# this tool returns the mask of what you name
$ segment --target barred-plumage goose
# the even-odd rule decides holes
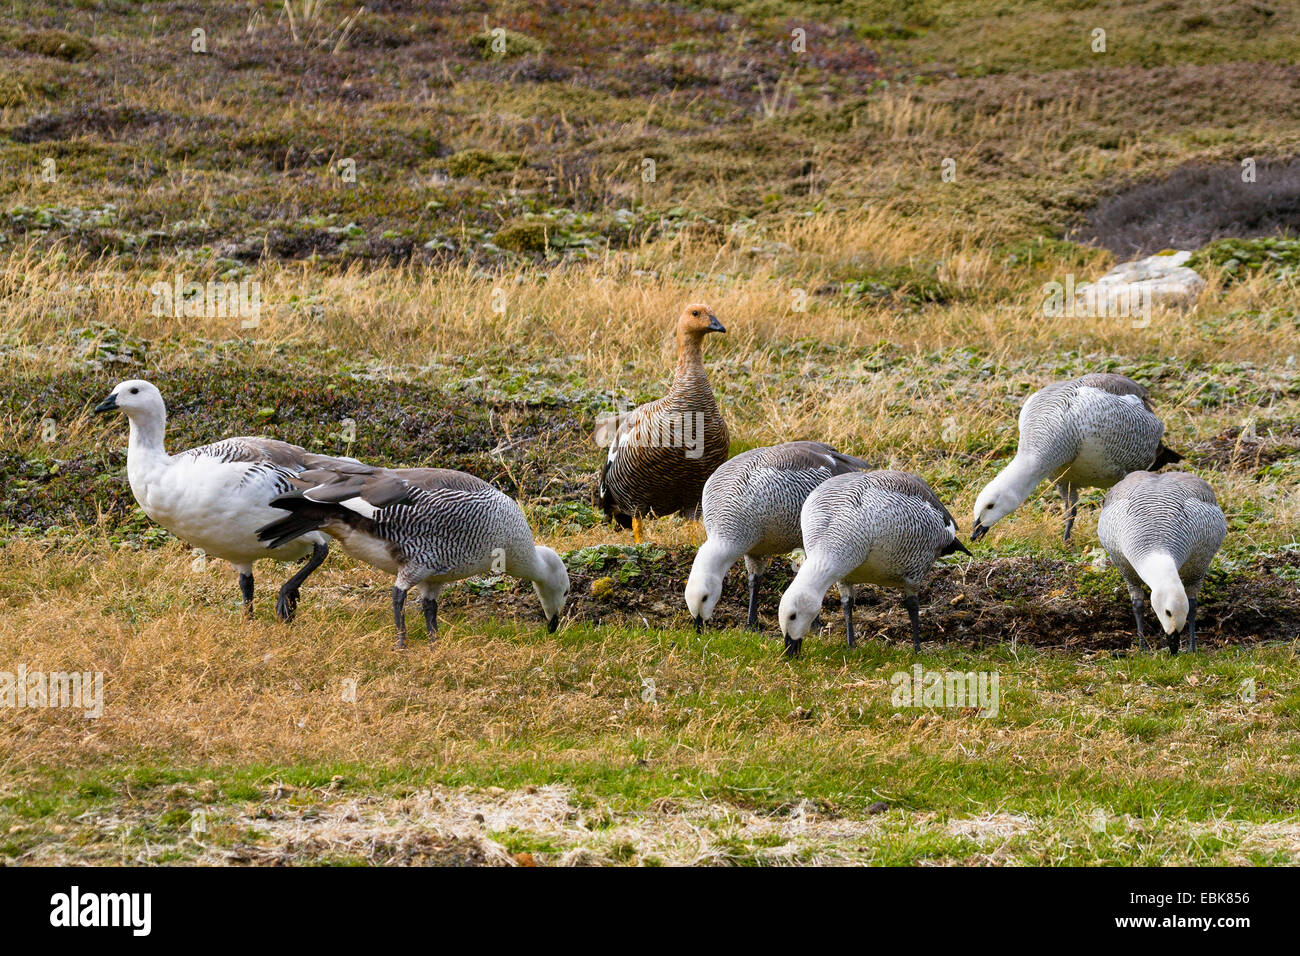
[[[280,620],[291,620],[298,602],[302,583],[324,561],[328,553],[327,537],[316,532],[269,551],[257,538],[256,529],[283,515],[271,506],[272,499],[293,487],[292,478],[316,463],[342,460],[311,454],[301,447],[266,438],[235,437],[171,455],[165,450],[166,406],[158,388],[146,380],[127,380],[116,386],[94,412],[122,411],[130,421],[126,474],[135,499],[148,517],[191,546],[231,563],[237,571],[246,614],[252,616],[254,561],[269,557],[289,561],[307,557],[307,563],[280,588],[275,609]]]
[[[842,454],[827,444],[810,441],[797,441],[748,450],[726,461],[707,480],[702,495],[702,513],[707,539],[698,550],[683,596],[699,631],[711,619],[720,596],[725,575],[738,558],[744,556],[749,588],[748,627],[758,628],[758,592],[763,574],[774,555],[786,554],[803,545],[799,514],[810,492],[831,476],[871,468],[864,460]]]
[[[1129,475],[1107,492],[1098,526],[1099,541],[1126,581],[1134,612],[1140,646],[1145,647],[1143,626],[1144,584],[1150,588],[1150,602],[1167,637],[1171,653],[1178,653],[1179,635],[1185,624],[1188,631],[1188,650],[1195,651],[1196,602],[1204,577],[1227,532],[1226,521],[1211,487],[1202,478],[1186,473],[1155,474],[1144,470]]]
[[[914,649],[921,650],[918,597],[924,576],[939,556],[959,551],[970,554],[957,537],[955,521],[927,483],[916,475],[899,471],[851,472],[829,478],[811,492],[801,511],[801,524],[806,560],[780,601],[779,618],[787,656],[799,656],[804,638],[820,610],[824,595],[832,583],[839,585],[849,647],[856,643],[853,626],[854,584],[865,583],[902,590],[909,615]]]
[[[543,608],[548,630],[555,631],[568,594],[569,577],[562,559],[551,548],[535,545],[529,524],[518,503],[485,481],[461,472],[433,468],[401,469],[375,468],[358,464],[328,465],[297,477],[298,490],[281,495],[271,503],[292,514],[261,529],[258,534],[272,548],[305,534],[323,531],[337,539],[348,554],[397,576],[392,594],[397,647],[406,646],[405,600],[412,587],[418,590],[431,644],[437,637],[437,598],[446,584],[476,575],[503,573],[531,581]]]
[[[1052,478],[1065,502],[1067,511],[1064,539],[1069,540],[1077,511],[1078,489],[1086,487],[1109,488],[1132,471],[1158,468],[1183,458],[1162,443],[1164,427],[1151,408],[1145,388],[1125,376],[1111,373],[1092,373],[1070,381],[1049,385],[1027,398],[1019,417],[1020,442],[1014,459],[980,492],[975,505],[971,541],[980,539],[998,520],[1015,510],[1045,478]]]
[[[640,406],[626,414],[610,416],[598,423],[596,442],[610,446],[600,477],[598,497],[605,514],[623,527],[631,527],[637,543],[643,540],[642,518],[696,510],[704,485],[711,473],[726,460],[729,448],[728,431],[709,384],[702,358],[702,341],[708,333],[726,331],[707,304],[688,305],[677,322],[677,364],[673,383],[664,398]]]

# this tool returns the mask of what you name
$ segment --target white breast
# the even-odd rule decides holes
[[[256,538],[257,529],[284,516],[284,512],[267,504],[278,491],[273,473],[248,462],[223,462],[206,456],[177,456],[164,467],[146,466],[127,470],[133,492],[144,513],[186,543],[216,557],[236,563],[250,562],[265,557],[292,559],[308,554],[316,538],[304,536],[273,551],[266,548]]]

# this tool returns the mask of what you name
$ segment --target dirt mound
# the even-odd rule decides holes
[[[82,136],[97,136],[110,140],[117,140],[153,127],[174,127],[182,122],[178,117],[164,111],[126,106],[81,106],[69,111],[40,114],[29,119],[26,123],[11,130],[9,135],[15,142],[26,143],[67,140]]]
[[[1261,422],[1253,428],[1231,427],[1211,438],[1191,446],[1198,465],[1224,471],[1257,471],[1273,463],[1300,453],[1300,424]]]
[[[1254,168],[1254,181],[1243,181],[1244,169],[1240,164],[1217,165],[1187,164],[1163,178],[1137,183],[1106,197],[1090,212],[1078,239],[1105,247],[1123,258],[1151,255],[1164,249],[1195,249],[1211,241],[1228,237],[1241,238],[1300,232],[1300,158],[1283,161],[1259,161]]]

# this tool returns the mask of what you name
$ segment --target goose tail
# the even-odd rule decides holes
[[[631,516],[619,510],[613,492],[608,483],[608,473],[610,469],[611,462],[607,460],[602,467],[596,493],[596,499],[599,506],[607,518],[621,527],[627,529],[632,527],[632,521]]]
[[[1161,442],[1158,447],[1156,455],[1152,464],[1149,470],[1156,471],[1165,465],[1173,464],[1178,462],[1184,460],[1184,456],[1166,446]]]
[[[970,557],[971,553],[968,549],[959,539],[954,536],[953,541],[948,544],[940,553],[940,555],[947,555],[959,552],[964,553]]]
[[[836,452],[835,457],[846,470],[853,471],[853,470],[867,472],[875,470],[874,466],[864,459],[842,453]]]
[[[309,500],[300,493],[289,493],[278,496],[270,502],[270,506],[290,512],[287,516],[267,524],[257,531],[257,537],[271,549],[278,548],[302,535],[319,529],[330,519],[333,506]]]

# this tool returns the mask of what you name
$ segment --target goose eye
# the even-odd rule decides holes
[[[138,388],[134,387],[130,389],[130,393],[133,394],[138,394],[139,390]]]
[[[994,503],[988,503],[986,506],[986,510],[990,510],[994,507]]]

